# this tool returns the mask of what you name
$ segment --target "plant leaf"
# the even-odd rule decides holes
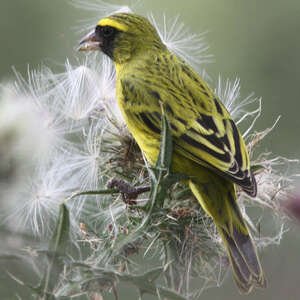
[[[162,135],[160,149],[159,155],[156,163],[156,167],[165,168],[169,170],[171,165],[173,148],[172,141],[172,137],[171,130],[167,118],[163,113],[162,118]]]
[[[253,165],[251,166],[251,170],[253,173],[257,173],[256,172],[261,170],[264,169],[265,169],[265,167],[261,165]]]
[[[74,194],[65,200],[67,201],[83,195],[89,195],[112,194],[119,193],[119,191],[114,189],[107,189],[103,190],[92,190],[88,191],[80,192]]]
[[[64,266],[62,259],[65,256],[66,250],[70,240],[70,225],[69,212],[65,204],[61,204],[60,207],[59,214],[55,229],[50,242],[48,252],[49,250],[49,263],[43,278],[39,286],[34,288],[33,290],[40,295],[42,294],[45,300],[56,299],[51,293],[60,280],[60,276],[63,270]]]

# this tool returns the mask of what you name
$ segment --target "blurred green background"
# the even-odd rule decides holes
[[[195,33],[208,32],[206,39],[210,46],[209,52],[214,54],[214,64],[206,64],[206,69],[213,79],[217,79],[220,74],[233,80],[237,77],[241,78],[242,95],[246,96],[252,92],[263,98],[263,117],[259,119],[256,125],[257,131],[271,126],[278,115],[282,116],[278,126],[264,139],[263,148],[276,154],[292,158],[300,158],[300,119],[299,115],[300,105],[300,0],[277,0],[269,1],[253,0],[249,1],[239,0],[192,0],[177,2],[169,0],[139,1],[136,11],[145,14],[152,11],[156,17],[166,12],[167,17],[172,18],[179,14],[182,22]],[[89,17],[89,13],[75,8],[67,0],[0,0],[0,35],[1,39],[0,56],[0,77],[1,81],[13,78],[12,66],[25,75],[28,65],[35,68],[44,63],[54,69],[60,70],[66,59],[75,59],[75,48],[81,36],[74,28],[79,25],[79,21]],[[246,297],[242,297],[238,293],[231,276],[227,276],[223,287],[206,290],[202,295],[203,299],[273,299],[300,299],[300,227],[291,226],[290,232],[284,236],[280,246],[271,246],[262,253],[262,261],[269,283],[268,290],[259,290]],[[0,299],[17,299],[15,293],[19,290],[6,274],[6,270],[19,272],[13,264],[0,263]],[[121,299],[137,299],[137,295],[133,289],[124,287],[124,293]],[[130,4],[133,2],[119,1],[106,1],[117,4]],[[110,294],[104,299],[114,299]],[[155,299],[150,297],[144,299]]]

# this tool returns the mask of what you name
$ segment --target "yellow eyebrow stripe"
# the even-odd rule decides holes
[[[99,27],[100,26],[110,26],[115,28],[121,31],[126,32],[128,31],[128,27],[124,24],[122,24],[112,19],[106,18],[103,19],[98,22]]]

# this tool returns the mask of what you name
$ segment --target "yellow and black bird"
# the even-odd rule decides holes
[[[116,87],[118,104],[129,129],[150,164],[155,165],[160,150],[161,134],[161,102],[171,126],[173,144],[172,171],[181,173],[189,176],[188,184],[192,192],[203,208],[213,219],[225,246],[237,285],[242,293],[249,293],[254,286],[265,287],[266,282],[258,256],[248,230],[237,203],[235,185],[239,185],[248,195],[255,196],[257,192],[256,180],[250,169],[250,160],[244,140],[231,117],[226,109],[210,88],[188,64],[170,52],[161,40],[156,30],[146,18],[134,14],[120,13],[101,19],[95,29],[81,40],[81,50],[101,50],[113,60],[117,74]]]

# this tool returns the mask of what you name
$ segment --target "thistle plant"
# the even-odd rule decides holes
[[[12,279],[30,289],[36,299],[100,299],[101,295],[111,293],[119,300],[118,283],[123,282],[136,288],[140,298],[146,293],[154,295],[159,299],[198,299],[204,289],[221,285],[228,266],[227,257],[214,224],[201,208],[188,189],[182,184],[183,176],[171,173],[172,141],[167,118],[163,118],[163,131],[159,158],[154,168],[149,166],[125,125],[117,106],[115,96],[115,72],[112,63],[100,54],[93,54],[84,59],[79,58],[76,66],[67,61],[63,73],[53,73],[49,67],[43,66],[36,70],[28,70],[27,78],[22,77],[17,71],[15,81],[1,84],[0,105],[0,178],[4,193],[1,201],[2,211],[2,225],[7,231],[32,236],[39,240],[40,244],[28,245],[30,250],[25,253],[16,249],[14,258],[29,265],[32,271],[40,280],[33,287],[17,274],[11,274]],[[285,201],[291,196],[293,177],[289,172],[289,167],[294,161],[269,153],[259,152],[258,146],[266,135],[276,127],[279,118],[271,127],[261,131],[254,130],[256,120],[262,115],[262,100],[251,95],[242,99],[239,78],[233,82],[219,78],[215,84],[207,74],[203,66],[211,56],[207,53],[208,47],[204,40],[204,35],[189,35],[178,17],[169,23],[165,15],[160,23],[151,14],[150,19],[168,48],[191,64],[209,81],[237,124],[244,129],[243,137],[246,141],[259,187],[257,197],[251,198],[238,189],[238,201],[258,248],[263,251],[269,244],[279,243],[287,227],[286,222],[288,218],[282,208]],[[89,4],[83,1],[74,1],[78,6],[92,10],[97,18],[117,12],[132,11],[129,7],[110,6],[99,0]],[[251,208],[255,208],[258,213],[251,215]],[[3,253],[2,258],[13,256]]]

